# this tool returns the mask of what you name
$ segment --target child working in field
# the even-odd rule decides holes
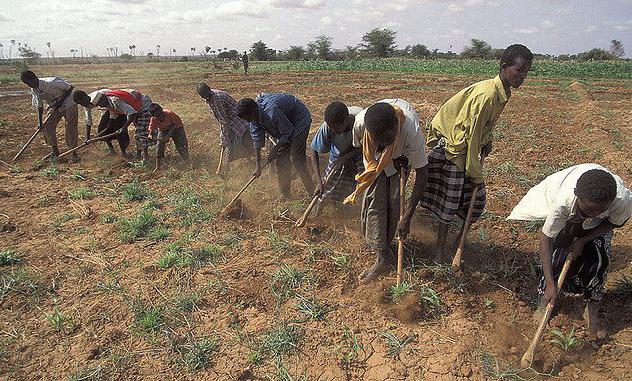
[[[544,220],[544,225],[540,234],[540,255],[543,273],[538,289],[542,298],[538,310],[540,315],[550,301],[555,305],[558,296],[557,279],[567,258],[571,258],[572,262],[562,287],[565,291],[583,295],[587,304],[583,315],[592,338],[605,338],[605,332],[601,330],[598,321],[598,306],[604,292],[604,284],[612,248],[613,229],[624,226],[632,215],[632,192],[626,188],[622,180],[602,166],[595,164],[581,164],[563,170],[551,175],[530,190],[513,210],[508,219],[513,220]]]
[[[190,165],[190,159],[188,149],[188,144],[184,127],[181,118],[171,110],[163,109],[160,105],[153,103],[150,107],[151,118],[149,124],[148,130],[150,137],[154,131],[158,131],[157,138],[158,142],[157,149],[156,164],[154,173],[160,169],[162,160],[164,157],[165,146],[170,138],[173,140],[176,148],[181,157]]]
[[[426,183],[427,157],[424,147],[425,137],[419,123],[418,115],[411,104],[401,99],[384,99],[364,110],[355,117],[353,133],[353,144],[357,147],[361,147],[365,169],[363,173],[357,177],[358,183],[355,191],[344,200],[345,204],[353,204],[358,196],[363,195],[361,217],[362,229],[366,244],[376,257],[374,264],[366,269],[359,277],[359,282],[368,283],[387,271],[388,265],[392,258],[391,244],[395,236],[396,232],[403,238],[408,234],[413,213],[421,197]],[[415,171],[415,182],[410,201],[400,219],[400,174],[409,164]]]

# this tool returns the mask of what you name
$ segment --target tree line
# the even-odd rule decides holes
[[[396,43],[397,32],[388,28],[375,28],[363,35],[361,42],[354,46],[347,46],[343,49],[332,49],[333,38],[326,35],[319,35],[305,46],[293,45],[285,50],[274,50],[261,40],[251,44],[248,56],[251,60],[262,61],[338,60],[348,60],[364,58],[388,58],[392,57],[426,59],[442,58],[493,59],[499,58],[503,50],[494,48],[482,39],[471,39],[470,44],[464,47],[460,53],[453,52],[451,49],[445,52],[429,48],[423,44],[408,45],[400,49]],[[235,49],[221,48],[213,48],[207,45],[200,49],[194,46],[190,46],[190,51],[179,52],[175,49],[162,49],[160,44],[151,49],[137,51],[136,44],[130,44],[128,53],[117,47],[105,47],[107,58],[131,61],[137,57],[148,59],[176,59],[180,60],[197,59],[209,59],[227,61],[240,59],[240,52]],[[610,60],[623,58],[625,53],[622,41],[612,40],[608,49],[596,48],[576,54],[564,54],[556,56],[547,54],[536,54],[536,58],[545,59],[572,60]],[[42,57],[42,53],[37,52],[33,46],[12,39],[6,46],[0,43],[0,59],[11,59],[19,57],[29,60],[36,60]],[[55,59],[55,51],[51,42],[46,42],[46,57]],[[74,59],[79,54],[83,58],[84,54],[82,49],[69,49]],[[86,57],[99,58],[98,54],[88,53]]]
[[[344,60],[364,58],[388,58],[392,57],[428,59],[432,58],[499,59],[504,49],[494,48],[488,43],[480,39],[470,39],[470,45],[464,47],[460,54],[449,50],[443,53],[437,49],[431,49],[423,44],[408,45],[399,49],[396,43],[397,32],[387,28],[376,28],[363,35],[361,43],[354,46],[348,46],[343,49],[332,49],[332,37],[324,35],[318,36],[305,46],[291,46],[286,50],[275,50],[270,48],[261,39],[250,46],[249,57],[253,60],[265,61],[328,60]],[[612,40],[609,49],[596,48],[580,53],[572,55],[566,54],[556,56],[548,54],[535,54],[537,58],[568,60],[605,60],[620,59],[626,56],[622,42],[618,40]]]

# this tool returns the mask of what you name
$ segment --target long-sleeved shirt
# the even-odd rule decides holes
[[[37,88],[32,89],[32,103],[35,108],[44,108],[44,101],[50,105],[62,97],[71,88],[71,84],[62,78],[60,77],[47,77],[43,78],[39,78],[39,84]],[[58,111],[62,112],[73,106],[75,104],[71,95],[69,95],[59,107]]]
[[[412,105],[408,102],[402,99],[385,99],[378,102],[385,103],[398,106],[404,113],[406,119],[400,130],[400,137],[393,153],[393,159],[403,156],[407,158],[410,166],[414,169],[422,168],[428,164],[428,160],[425,148],[425,138],[423,130],[420,126],[418,114]],[[364,121],[367,109],[356,115],[354,124],[353,135],[353,145],[356,147],[362,147],[365,128]],[[398,172],[392,163],[384,167],[384,173],[389,177]],[[367,167],[367,161],[363,163]]]
[[[505,90],[500,76],[476,83],[462,90],[447,101],[440,109],[432,121],[428,137],[429,142],[443,137],[446,142],[445,149],[447,159],[451,161],[471,178],[474,183],[479,183],[483,182],[481,148],[492,141],[492,133],[496,123],[506,104],[510,95]]]
[[[149,123],[148,130],[149,134],[152,134],[153,131],[166,131],[172,129],[183,128],[183,123],[181,119],[177,114],[172,111],[168,109],[163,109],[163,113],[166,115],[162,121],[156,117],[152,116]]]
[[[206,103],[210,106],[209,107],[220,124],[220,146],[224,147],[233,145],[237,143],[248,129],[249,128],[248,123],[237,115],[237,101],[225,92],[220,90],[212,89],[212,100]]]
[[[555,238],[569,221],[582,222],[585,230],[597,227],[606,220],[616,226],[623,226],[632,216],[632,192],[625,185],[621,178],[598,164],[587,163],[570,167],[549,176],[540,183],[531,189],[527,193],[513,210],[507,220],[545,220],[542,231],[548,238]],[[578,212],[577,198],[575,190],[578,180],[583,174],[592,169],[604,170],[612,175],[617,185],[616,197],[606,211],[593,218],[583,218]]]
[[[258,107],[258,119],[250,124],[252,137],[256,150],[264,146],[266,132],[279,141],[278,144],[288,144],[298,135],[309,130],[311,123],[311,115],[305,105],[297,98],[291,94],[279,93],[262,93],[256,100]]]

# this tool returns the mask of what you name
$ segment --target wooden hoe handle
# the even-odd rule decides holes
[[[521,360],[521,366],[524,368],[530,368],[535,355],[535,352],[544,335],[544,331],[551,316],[553,309],[553,305],[550,301],[547,306],[542,320],[527,350],[524,354]],[[568,257],[565,262],[557,283],[557,291],[559,295],[561,289],[567,273],[570,267],[572,260]]]

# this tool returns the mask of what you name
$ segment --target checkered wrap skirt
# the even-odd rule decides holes
[[[323,194],[320,199],[321,202],[326,199],[336,202],[342,202],[344,198],[353,192],[357,184],[355,177],[363,172],[364,168],[361,154],[354,158],[350,159],[342,166],[337,167],[334,173],[332,173],[327,182],[323,184]],[[329,162],[324,174],[325,179],[333,169],[333,164]]]
[[[147,139],[148,135],[148,129],[149,123],[151,116],[148,110],[141,110],[138,115],[137,119],[134,123],[135,127],[135,138],[137,147],[141,147],[145,148],[156,144],[156,141],[151,141]],[[157,138],[157,130],[152,135],[153,140]]]
[[[562,287],[563,291],[575,294],[582,294],[585,300],[599,301],[603,298],[606,278],[612,250],[611,244],[613,237],[613,230],[596,238],[585,245],[581,254],[575,258],[570,267]],[[558,235],[553,243],[552,269],[555,281],[558,279],[568,254],[568,246],[576,239],[589,234],[592,230],[584,230],[580,224],[567,223],[565,227]],[[540,267],[541,276],[538,291],[541,297],[546,291],[546,280]]]
[[[429,152],[428,177],[426,187],[420,202],[421,206],[428,209],[441,223],[450,224],[456,215],[465,221],[473,189],[476,185],[456,165],[446,158],[444,146],[438,145]],[[485,184],[481,183],[475,200],[472,218],[472,223],[477,221],[484,211],[486,200],[486,191]]]

